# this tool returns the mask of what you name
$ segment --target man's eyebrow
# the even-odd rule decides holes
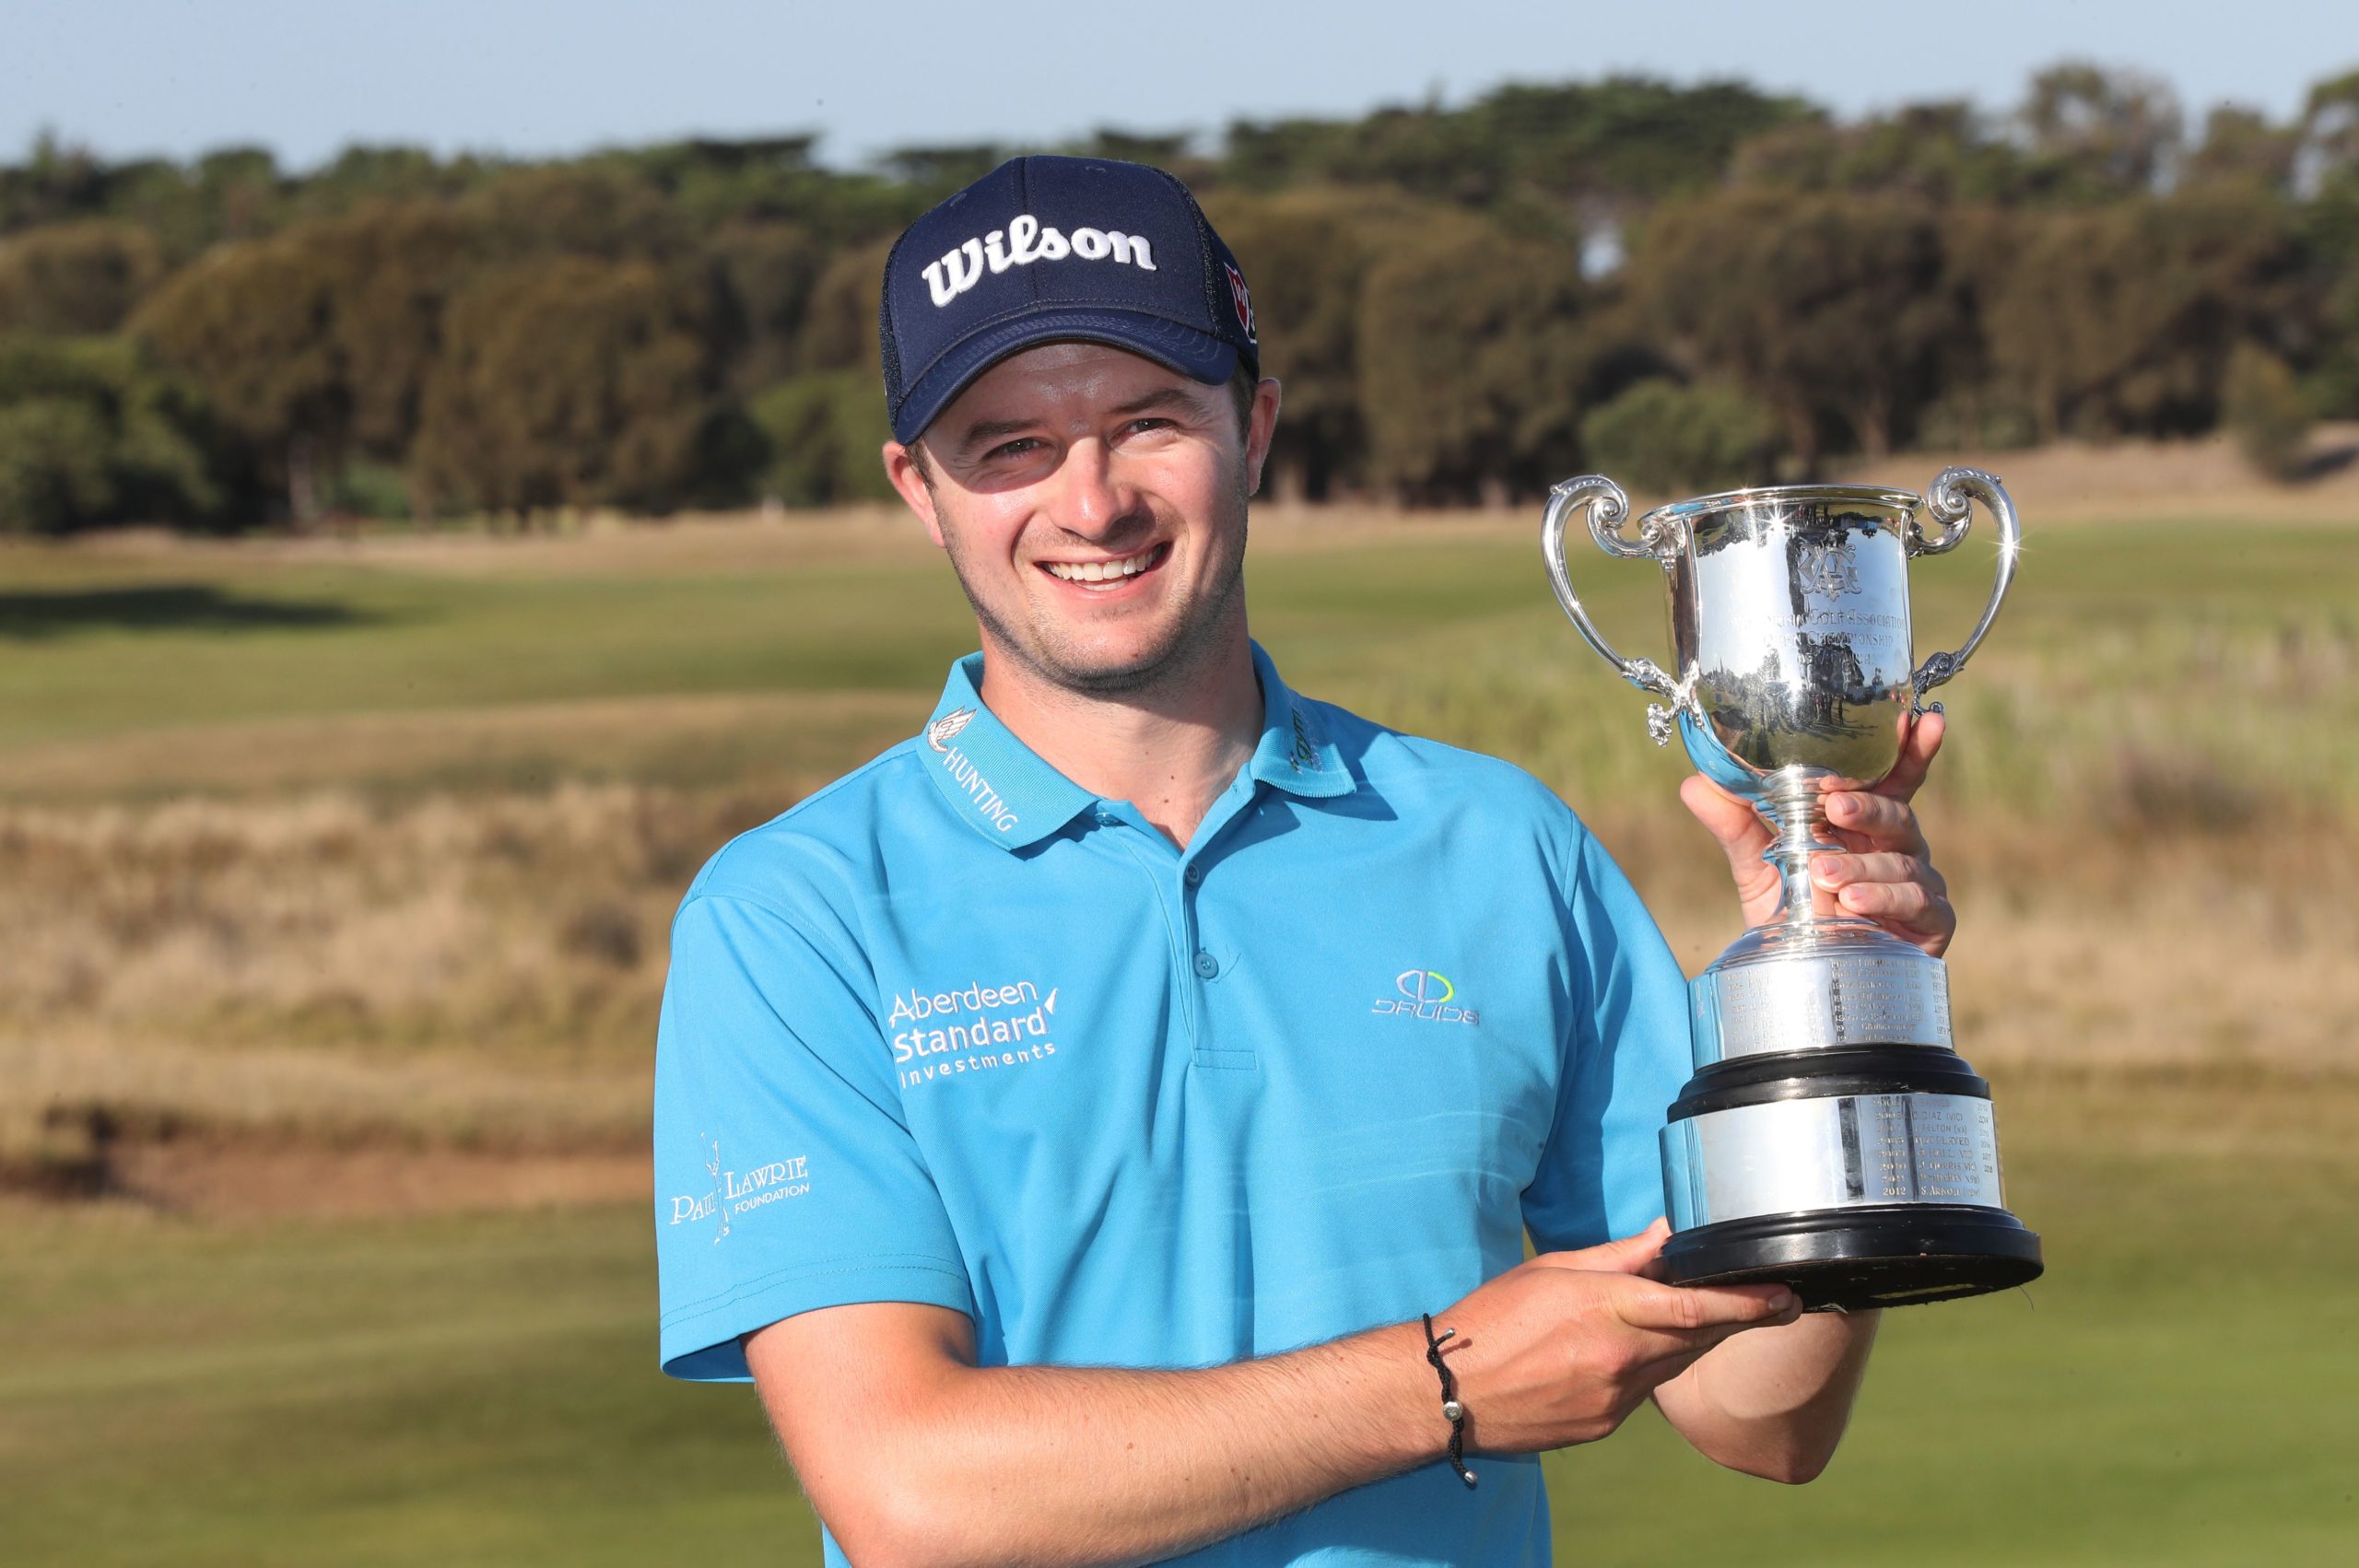
[[[1194,409],[1203,406],[1189,390],[1176,384],[1167,384],[1117,407],[1113,412],[1122,415],[1133,415],[1175,405]]]
[[[1018,434],[1035,427],[1039,422],[1035,420],[1003,420],[1000,421],[980,421],[968,427],[959,439],[957,450],[961,456],[970,454],[979,448],[1010,435]]]
[[[1187,388],[1177,384],[1160,386],[1112,409],[1113,414],[1125,416],[1176,406],[1200,412],[1205,404]],[[1024,433],[1038,427],[1039,420],[1022,419],[1015,420],[979,421],[968,427],[959,437],[956,450],[962,457],[1003,438]]]

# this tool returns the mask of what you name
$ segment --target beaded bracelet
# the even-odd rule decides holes
[[[1453,1378],[1440,1353],[1440,1345],[1455,1335],[1455,1328],[1445,1328],[1438,1337],[1435,1333],[1430,1313],[1422,1315],[1427,1343],[1426,1358],[1438,1375],[1442,1396],[1442,1412],[1452,1427],[1448,1457],[1460,1478],[1470,1490],[1477,1486],[1478,1480],[1463,1463],[1464,1425],[1465,1414],[1463,1407],[1455,1397]]]

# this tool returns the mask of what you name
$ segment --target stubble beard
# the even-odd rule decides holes
[[[1002,652],[1040,682],[1077,696],[1134,698],[1145,694],[1183,689],[1215,661],[1224,643],[1231,616],[1241,614],[1244,552],[1248,532],[1248,501],[1240,480],[1237,496],[1236,549],[1227,564],[1203,592],[1178,604],[1165,639],[1131,660],[1117,665],[1093,664],[1079,658],[1051,622],[1019,630],[974,591],[955,528],[942,531],[955,577],[979,620],[988,657]]]

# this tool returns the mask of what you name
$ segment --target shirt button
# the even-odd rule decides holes
[[[1193,964],[1194,970],[1199,977],[1208,980],[1216,977],[1219,971],[1218,963],[1209,952],[1200,950],[1195,954]]]
[[[1190,886],[1198,885],[1203,880],[1203,871],[1198,865],[1191,864],[1183,872],[1183,880]]]
[[[1109,808],[1101,806],[1096,810],[1096,820],[1101,826],[1116,826],[1121,819]]]

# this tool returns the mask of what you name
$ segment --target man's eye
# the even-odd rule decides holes
[[[1144,432],[1173,426],[1174,422],[1168,418],[1157,416],[1142,416],[1130,422],[1127,427],[1133,433]]]
[[[1023,438],[996,446],[985,453],[985,461],[1004,461],[1024,456],[1038,449],[1041,444],[1036,438]]]

